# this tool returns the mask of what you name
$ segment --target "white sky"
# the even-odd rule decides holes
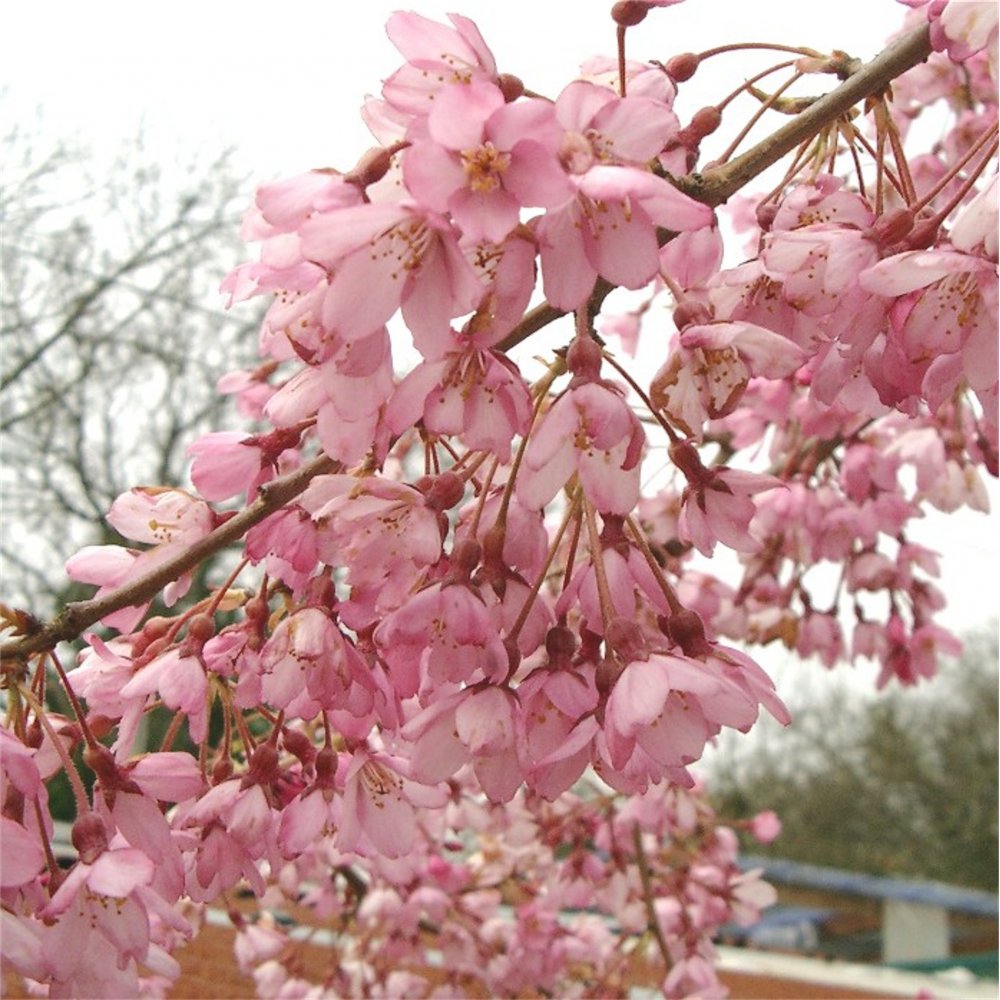
[[[37,128],[44,142],[74,137],[109,159],[144,126],[148,148],[167,161],[236,147],[239,163],[257,182],[324,165],[347,170],[372,142],[357,113],[360,104],[401,61],[382,30],[386,17],[401,5],[385,1],[288,0],[265,4],[257,0],[175,0],[168,4],[102,0],[88,4],[65,0],[37,0],[5,4],[0,43],[0,125],[6,130],[14,122]],[[844,50],[866,60],[879,51],[887,35],[899,28],[905,9],[891,0],[839,0],[829,4],[798,0],[690,0],[676,7],[653,11],[644,24],[629,33],[631,56],[659,59],[732,41],[768,41]],[[416,5],[420,13],[439,19],[455,8],[476,20],[503,71],[516,73],[535,91],[555,96],[586,56],[614,52],[614,30],[609,17],[610,0],[468,0],[464,3],[427,0]],[[973,626],[998,613],[994,576],[998,550],[994,519],[965,512],[957,517],[929,517],[916,539],[946,554],[944,587],[952,603],[943,621],[957,630]],[[773,57],[719,56],[682,89],[677,108],[683,119],[704,102],[717,99]],[[695,83],[709,88],[706,96],[690,95]]]

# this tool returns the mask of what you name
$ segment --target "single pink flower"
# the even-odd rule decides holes
[[[567,389],[555,402],[539,424],[532,430],[517,483],[517,496],[528,508],[540,508],[550,501],[575,472],[578,476],[585,496],[602,512],[627,515],[638,502],[641,458],[645,436],[638,419],[619,389],[603,382],[589,381]]]
[[[577,194],[564,205],[545,214],[537,225],[545,294],[551,304],[568,311],[578,307],[588,298],[599,275],[615,285],[636,289],[646,285],[659,271],[659,247],[656,234],[657,226],[677,231],[695,230],[712,224],[714,216],[710,208],[685,196],[665,180],[631,166],[595,165],[578,177],[571,177]]]
[[[467,240],[500,243],[519,222],[519,209],[530,206],[556,207],[572,195],[554,152],[559,130],[551,103],[533,98],[508,104],[500,88],[484,81],[448,85],[437,92],[429,114],[411,134],[411,144],[403,154],[403,178],[409,192],[423,205],[437,212],[449,212]]]
[[[415,806],[442,807],[448,798],[443,790],[418,784],[404,776],[405,763],[384,753],[374,753],[365,749],[358,749],[345,773],[341,824],[337,832],[335,843],[340,850],[351,851],[367,856],[380,855],[390,858],[398,858],[408,853],[413,845],[416,821]]]
[[[478,81],[497,82],[497,70],[494,58],[475,24],[468,18],[455,14],[448,15],[453,27],[438,23],[413,12],[397,12],[388,19],[386,30],[390,39],[407,61],[383,84],[383,97],[390,106],[405,115],[421,115],[429,112],[440,89],[451,84]]]
[[[470,450],[487,450],[498,456],[502,462],[509,461],[512,441],[527,429],[531,414],[531,402],[529,392],[519,371],[506,357],[494,351],[458,350],[449,353],[440,361],[422,363],[412,370],[398,386],[387,408],[386,422],[394,434],[400,434],[421,419],[425,428],[433,433],[458,436]]]

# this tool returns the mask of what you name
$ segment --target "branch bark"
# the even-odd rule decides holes
[[[316,476],[333,471],[339,464],[325,455],[320,455],[293,472],[262,487],[255,501],[194,544],[152,571],[99,598],[69,604],[53,620],[27,635],[0,644],[0,660],[21,660],[38,653],[53,649],[58,643],[76,638],[87,628],[114,611],[144,603],[152,598],[165,586],[196,566],[209,556],[241,538],[249,529],[299,495]]]

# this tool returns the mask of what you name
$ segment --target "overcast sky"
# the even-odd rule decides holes
[[[68,137],[88,144],[98,157],[111,156],[144,126],[149,150],[166,160],[236,148],[240,165],[257,182],[323,165],[348,169],[372,142],[356,111],[401,61],[382,30],[387,16],[401,5],[387,0],[289,0],[265,4],[255,0],[173,0],[169,5],[108,0],[87,4],[74,0],[36,0],[5,5],[0,42],[0,108],[5,132],[14,122],[37,127],[43,144]],[[767,41],[843,50],[867,60],[901,24],[905,8],[891,0],[843,0],[813,4],[802,0],[690,0],[678,6],[653,12],[643,25],[629,33],[630,55],[663,60],[678,52],[738,41]],[[502,70],[519,75],[533,90],[555,96],[588,55],[614,53],[614,30],[608,15],[610,0],[476,0],[461,4],[428,0],[415,5],[420,12],[439,19],[455,7],[477,21]],[[929,517],[917,539],[945,553],[946,587],[952,603],[944,622],[961,630],[997,613],[992,576],[999,552],[993,522],[973,513],[953,518]],[[714,100],[774,57],[720,56],[683,89],[677,107],[683,118],[707,100]]]

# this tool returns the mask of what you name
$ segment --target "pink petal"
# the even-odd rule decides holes
[[[131,847],[107,851],[101,855],[90,869],[86,879],[87,885],[93,892],[110,897],[121,898],[127,897],[137,886],[150,884],[154,876],[155,868],[153,861],[142,851]]]

